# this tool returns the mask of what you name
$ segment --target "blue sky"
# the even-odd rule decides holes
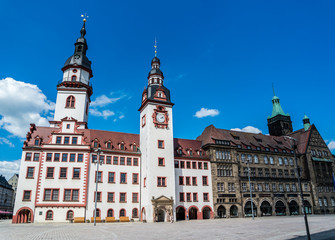
[[[267,117],[272,111],[272,83],[286,113],[290,113],[295,131],[301,128],[303,115],[307,114],[328,143],[335,140],[335,116],[333,95],[335,87],[335,16],[333,12],[335,2],[331,1],[154,1],[56,1],[5,1],[0,2],[0,27],[1,31],[0,46],[0,81],[5,98],[0,96],[0,161],[12,162],[21,158],[22,138],[28,130],[27,121],[33,119],[42,124],[52,117],[53,105],[56,100],[56,83],[63,78],[61,69],[66,59],[73,54],[75,41],[78,37],[82,22],[80,15],[85,12],[89,15],[87,26],[88,57],[92,62],[94,76],[91,80],[94,88],[92,99],[96,104],[94,109],[102,114],[105,110],[105,117],[89,115],[89,128],[134,133],[139,133],[139,108],[143,89],[147,83],[147,75],[150,69],[150,62],[154,55],[154,38],[158,43],[158,56],[161,60],[161,68],[165,76],[165,86],[169,88],[174,105],[174,137],[195,139],[210,124],[223,129],[254,127],[267,134]],[[199,118],[194,115],[202,108],[212,109],[212,116]],[[24,98],[22,93],[26,91],[33,96]],[[27,118],[19,114],[27,110]],[[99,105],[97,99],[107,102]]]

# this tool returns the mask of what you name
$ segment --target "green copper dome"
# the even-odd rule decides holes
[[[272,115],[268,117],[269,118],[267,119],[272,118],[278,115],[289,116],[290,116],[289,114],[285,114],[280,104],[280,102],[279,97],[275,96],[272,99],[273,106]]]

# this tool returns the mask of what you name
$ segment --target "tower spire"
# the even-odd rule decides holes
[[[274,83],[272,83],[273,95],[276,96],[275,94]]]
[[[155,57],[157,57],[157,41],[155,36],[155,46],[154,44],[155,52]]]

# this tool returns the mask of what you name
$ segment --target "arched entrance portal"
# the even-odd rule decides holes
[[[176,220],[179,221],[185,220],[185,214],[186,212],[184,207],[179,207],[178,209],[177,207],[176,214]]]
[[[286,215],[286,208],[285,204],[281,201],[280,200],[276,202],[275,207],[275,212],[277,216],[282,216]]]
[[[244,212],[246,217],[250,217],[252,216],[251,201],[247,201],[249,202],[246,202],[244,209]],[[255,218],[257,215],[257,209],[254,203],[252,203],[253,207],[253,211]]]
[[[308,202],[310,201],[304,200],[304,205],[306,214],[312,214],[312,208],[310,203]]]
[[[163,209],[159,209],[158,212],[157,218],[157,222],[164,222],[165,220],[165,211]]]
[[[260,207],[261,212],[262,216],[271,216],[272,214],[272,207],[268,201],[263,201]]]
[[[203,217],[202,215],[203,219],[210,219],[210,217],[211,209],[209,207],[205,207],[204,209],[203,207],[202,213]]]
[[[197,219],[198,208],[197,210],[195,207],[191,207],[189,210],[189,220]]]
[[[21,209],[17,212],[16,223],[31,223],[33,219],[32,210],[28,208],[23,208],[25,209]]]
[[[232,205],[230,208],[230,217],[238,217],[238,209],[236,205]]]
[[[224,206],[220,205],[217,210],[217,214],[219,218],[226,218],[226,210]]]
[[[289,209],[290,215],[298,215],[299,213],[299,207],[296,201],[294,200],[292,200],[289,204]]]

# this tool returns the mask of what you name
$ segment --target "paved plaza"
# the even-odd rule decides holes
[[[251,218],[204,220],[185,221],[174,223],[141,223],[137,222],[133,223],[101,223],[94,227],[92,223],[88,224],[54,223],[32,224],[12,224],[7,220],[0,222],[0,240],[4,239],[9,240],[13,239],[17,240],[22,239],[37,240],[41,239],[46,240],[57,239],[78,239],[82,240],[89,239],[170,239],[225,239],[229,240],[234,239],[306,239],[304,221],[302,216],[293,216],[289,217],[271,217],[255,218],[254,222]],[[326,240],[335,239],[335,215],[328,215],[326,216],[309,216],[310,228],[313,240]]]

